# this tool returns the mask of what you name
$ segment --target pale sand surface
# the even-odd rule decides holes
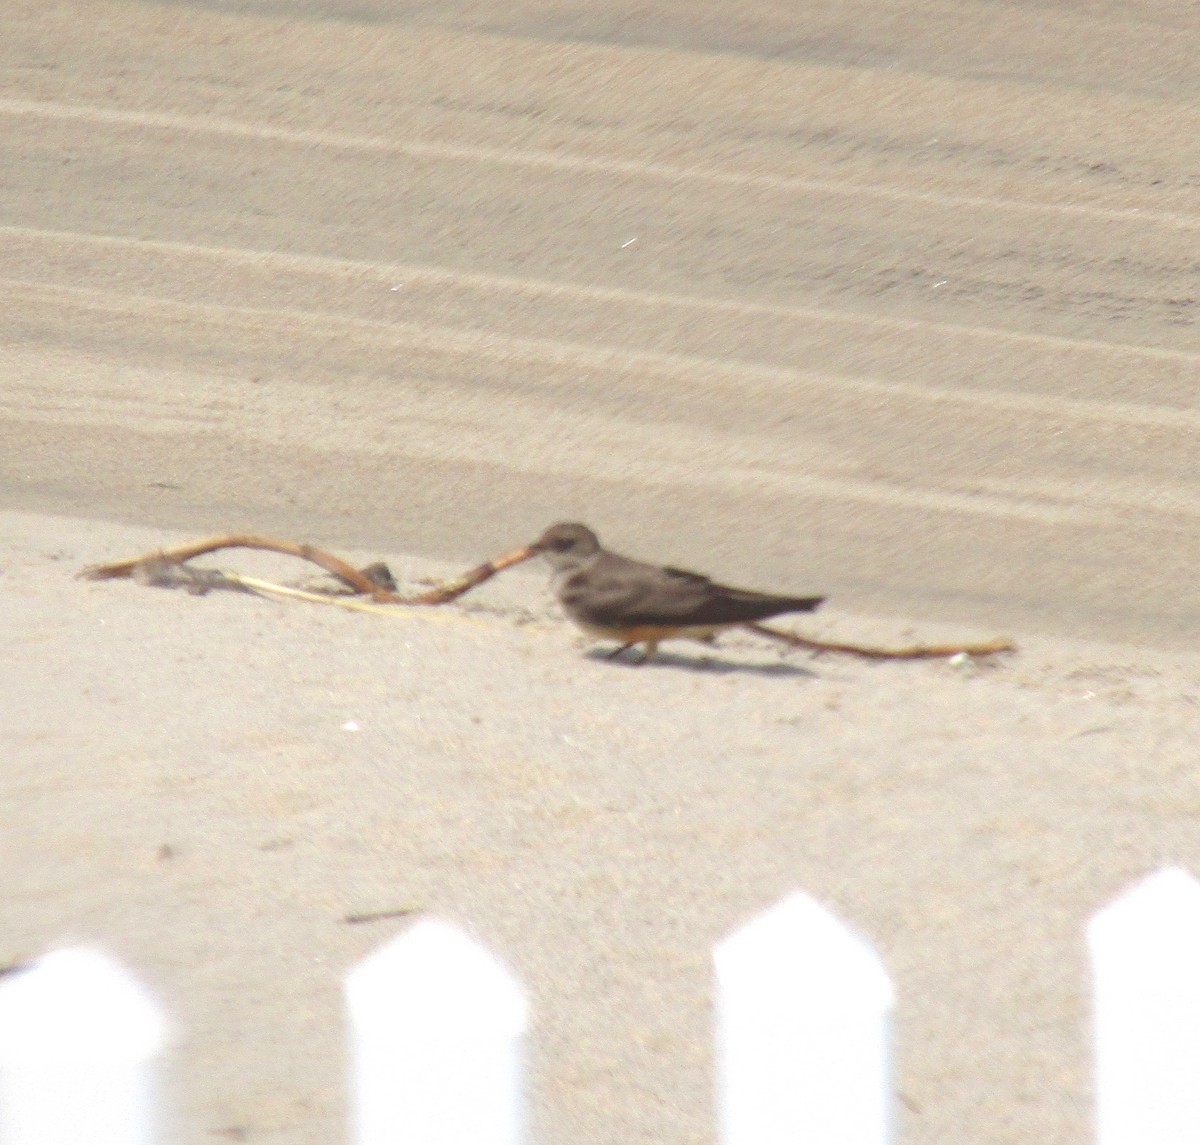
[[[346,926],[344,914],[413,905],[467,925],[528,981],[533,996],[535,1140],[560,1145],[710,1141],[709,952],[715,940],[795,886],[812,892],[875,941],[896,979],[904,1145],[1081,1145],[1091,1137],[1083,922],[1129,882],[1167,862],[1199,868],[1197,738],[1200,530],[1197,244],[1200,229],[1200,26],[1193,3],[686,0],[235,0],[161,5],[113,0],[7,0],[0,7],[0,705],[1,963],[71,940],[104,943],[141,972],[174,1015],[180,1039],[171,1077],[177,1141],[336,1142],[343,1129],[340,976],[403,923]],[[315,541],[417,574],[457,572],[565,518],[587,520],[617,549],[767,590],[831,594],[808,631],[870,640],[1016,634],[1022,654],[989,671],[790,656],[743,637],[636,670],[590,658],[548,607],[544,576],[519,569],[453,608],[398,620],[220,594],[206,597],[71,579],[79,565],[232,528]]]
[[[904,1141],[1084,1141],[1088,1134],[1087,977],[1082,927],[1090,913],[1139,876],[1167,862],[1200,867],[1199,688],[1194,657],[1033,638],[1001,666],[962,671],[940,663],[867,665],[840,657],[786,656],[746,636],[714,652],[685,645],[640,670],[591,658],[550,607],[542,574],[516,569],[456,607],[390,618],[220,593],[201,598],[119,582],[80,583],[76,568],[183,539],[178,534],[9,512],[0,516],[0,616],[8,650],[0,672],[5,711],[0,850],[6,885],[0,957],[23,958],[68,941],[100,942],[137,969],[169,1009],[177,1026],[172,1095],[182,1142],[211,1141],[241,1126],[247,1140],[315,1143],[339,1139],[343,1117],[341,975],[404,923],[346,926],[344,914],[410,906],[465,924],[528,983],[534,1007],[533,1101],[539,1141],[700,1142],[710,1137],[710,944],[792,888],[807,889],[872,939],[895,978]],[[848,616],[834,608],[807,628],[830,635],[938,638],[949,629]],[[238,557],[224,564],[293,577],[297,563]],[[397,573],[443,575],[449,568],[398,557]]]
[[[850,609],[1193,649],[1200,638],[1196,255],[1200,158],[1200,28],[1189,6],[860,2],[807,8],[802,19],[773,4],[313,4],[292,13],[92,0],[14,0],[0,11],[0,496],[7,507],[211,532],[238,526],[467,562],[559,517],[584,518],[614,543],[743,582],[785,586],[803,569]]]

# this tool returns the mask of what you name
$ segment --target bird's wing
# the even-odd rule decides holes
[[[682,626],[697,623],[693,618],[711,598],[714,587],[709,578],[682,570],[661,568],[607,554],[605,558],[567,578],[560,587],[560,597],[566,612],[581,622],[599,627],[619,628],[651,625]]]
[[[821,604],[821,598],[800,598],[771,595],[721,585],[702,575],[674,568],[661,568],[606,553],[598,560],[568,577],[560,586],[560,599],[568,614],[578,621],[601,628],[666,627],[699,627],[746,623],[793,611],[808,611]]]

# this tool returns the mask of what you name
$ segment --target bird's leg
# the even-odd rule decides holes
[[[639,642],[645,646],[640,658],[630,662],[635,666],[641,666],[653,657],[657,649],[659,641],[655,640],[627,642],[621,645],[609,653],[606,658],[610,660],[615,660],[628,650],[636,647]]]
[[[613,660],[617,659],[623,653],[629,649],[635,647],[635,642],[629,642],[619,646],[607,654],[606,659]]]
[[[644,642],[644,651],[642,657],[638,662],[639,666],[648,662],[655,654],[657,650],[659,641],[655,640],[649,640]]]

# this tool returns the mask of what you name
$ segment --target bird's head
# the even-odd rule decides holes
[[[550,527],[528,547],[531,553],[544,556],[556,570],[562,570],[576,568],[601,552],[598,538],[590,529],[580,523],[559,523]]]

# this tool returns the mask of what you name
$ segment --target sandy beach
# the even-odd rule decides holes
[[[532,1141],[562,1145],[695,1145],[712,1140],[711,945],[797,887],[873,942],[895,980],[899,1139],[907,1145],[1083,1145],[1092,1135],[1086,919],[1163,864],[1200,870],[1197,297],[1200,27],[1190,4],[842,0],[793,8],[762,2],[245,0],[199,3],[13,0],[0,6],[0,739],[0,864],[6,875],[0,966],[73,942],[102,945],[136,972],[170,1014],[169,1141],[324,1145],[345,1135],[342,976],[418,914],[454,920],[505,960],[530,991]],[[75,580],[80,567],[231,529],[272,534],[391,564],[406,582],[457,573],[564,520],[584,520],[618,551],[767,591],[830,597],[797,631],[876,643],[1016,637],[1021,652],[992,664],[880,663],[794,654],[739,633],[712,649],[680,643],[643,668],[605,661],[556,613],[542,569],[521,566],[450,607],[385,618],[310,605]],[[217,563],[289,579],[292,563],[239,555]],[[407,911],[407,916],[349,925],[346,916]]]
[[[406,922],[346,925],[345,915],[411,908],[460,923],[505,960],[529,987],[533,1008],[533,1100],[539,1140],[704,1141],[711,1135],[711,944],[795,887],[812,893],[873,942],[897,984],[897,1054],[904,1140],[947,1141],[958,1124],[976,1141],[1086,1140],[1089,1118],[1088,980],[1082,929],[1090,914],[1143,874],[1169,862],[1199,867],[1197,743],[1200,697],[1194,658],[1020,635],[1023,651],[991,667],[956,668],[943,663],[866,664],[838,656],[787,655],[751,636],[729,636],[717,651],[676,644],[642,669],[596,659],[555,612],[539,571],[516,569],[454,606],[391,618],[223,593],[205,595],[72,579],[80,565],[142,552],[182,536],[68,519],[9,513],[0,518],[0,611],[11,651],[0,673],[6,716],[0,855],[10,886],[0,956],[19,960],[68,942],[101,943],[141,974],[177,1024],[171,1077],[179,1140],[330,1141],[343,1131],[341,975]],[[935,639],[965,634],[830,610],[803,630],[828,636]],[[297,563],[231,554],[221,565],[287,579]],[[387,554],[404,577],[444,576],[451,567]]]

